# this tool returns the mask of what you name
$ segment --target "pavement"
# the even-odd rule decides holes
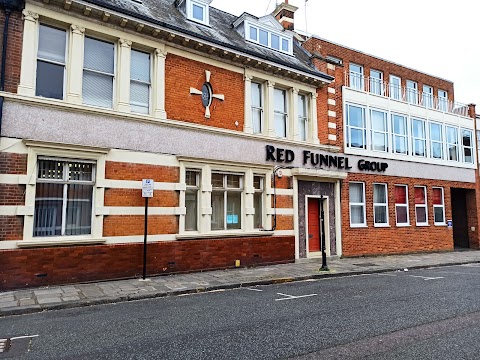
[[[321,259],[303,259],[294,263],[248,268],[242,268],[158,276],[142,281],[138,279],[119,280],[24,289],[4,292],[0,292],[0,316],[17,315],[48,310],[71,308],[152,298],[260,285],[264,285],[320,278],[325,277],[345,276],[424,268],[456,265],[472,263],[480,263],[480,250],[466,250],[462,251],[353,258],[334,258],[328,259],[328,265],[329,271],[320,271]]]

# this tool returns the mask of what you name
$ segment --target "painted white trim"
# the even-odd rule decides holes
[[[30,206],[7,206],[3,205],[5,206],[0,206],[0,216],[21,216],[28,215],[33,216],[34,214],[34,208]]]
[[[109,188],[118,189],[142,189],[142,181],[117,180],[107,179],[97,181],[97,187]],[[154,182],[154,190],[177,191],[185,190],[185,184],[164,182]]]
[[[337,127],[336,123],[332,122],[328,122],[328,128],[332,129],[336,129]]]
[[[300,258],[299,247],[300,238],[299,225],[299,214],[298,193],[299,195],[298,188],[298,178],[294,176],[293,181],[293,192],[294,190],[293,199],[294,223],[294,230],[295,240],[295,259],[299,259]]]
[[[138,235],[134,236],[126,236],[104,237],[105,242],[107,245],[112,244],[140,243],[143,243],[144,239],[144,235]],[[176,241],[176,234],[165,234],[161,235],[147,235],[147,242],[172,241]]]
[[[335,182],[334,192],[335,208],[335,224],[336,232],[335,230],[336,238],[336,256],[342,256],[342,219],[341,196],[341,180]]]
[[[328,93],[333,94],[335,94],[336,93],[336,89],[331,87],[328,87]]]
[[[295,231],[293,230],[275,230],[273,235],[276,236],[291,236],[295,235]]]
[[[328,134],[328,140],[335,141],[337,140],[337,138],[335,134]]]
[[[327,99],[328,106],[329,105],[335,106],[336,105],[336,101],[333,99]]]
[[[294,196],[294,189],[278,189],[278,187],[275,191],[273,190],[275,189],[271,188],[265,191],[269,195],[274,195],[274,193],[278,196]]]
[[[22,139],[11,138],[5,137],[1,137],[0,140],[0,152],[10,153],[23,154],[27,154],[28,150],[24,143],[23,143]]]
[[[332,117],[336,118],[336,111],[328,110],[328,117]]]
[[[105,239],[85,238],[80,238],[76,239],[64,237],[60,237],[56,238],[41,238],[41,240],[25,240],[17,241],[16,244],[18,248],[46,247],[63,246],[86,245],[90,245],[101,244],[105,243]],[[40,239],[39,237],[35,239]]]
[[[28,177],[27,175],[7,174],[0,174],[0,184],[16,184],[23,185],[28,183]]]
[[[311,252],[309,250],[308,221],[308,202],[309,198],[315,198],[320,200],[322,196],[310,194],[305,196],[305,220],[306,254],[306,258],[311,258],[318,257],[319,253],[321,254],[322,248],[322,243],[321,238],[319,239],[320,245],[320,252]],[[325,250],[326,256],[331,256],[330,243],[331,242],[330,235],[330,230],[329,208],[329,196],[323,196],[324,205],[323,203],[324,211],[325,245]],[[319,216],[319,228],[321,229],[321,221]],[[320,204],[319,206],[319,215],[321,217]]]
[[[276,208],[276,216],[277,215],[282,215],[293,216],[294,214],[294,209],[292,208]],[[273,215],[275,212],[275,210],[272,208],[267,211],[267,214]]]
[[[167,155],[152,153],[131,151],[129,150],[112,149],[107,156],[106,160],[109,161],[140,164],[151,165],[164,166],[179,167],[179,162],[175,156],[171,155]]]

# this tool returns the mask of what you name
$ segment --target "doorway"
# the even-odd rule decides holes
[[[307,254],[312,257],[321,256],[321,222],[320,215],[321,217],[320,203],[323,202],[324,214],[324,220],[326,249],[328,249],[328,223],[329,225],[328,216],[328,205],[327,198],[313,197],[308,196],[307,199]],[[328,250],[327,251],[327,255],[329,255]]]
[[[469,238],[468,225],[467,212],[466,189],[451,188],[451,201],[452,211],[453,231],[454,247],[461,248],[469,248]]]

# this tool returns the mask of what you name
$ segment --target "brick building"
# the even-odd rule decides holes
[[[7,63],[0,146],[0,289],[134,276],[141,274],[144,224],[144,200],[141,195],[142,179],[154,179],[154,197],[149,200],[148,274],[159,274],[217,268],[275,263],[320,255],[320,208],[324,209],[326,252],[330,256],[449,250],[466,235],[469,247],[478,247],[474,123],[463,108],[453,104],[453,84],[314,37],[306,39],[293,31],[295,7],[284,2],[270,15],[259,18],[246,13],[238,17],[210,7],[211,0],[119,0],[105,1],[27,0],[22,12],[12,12],[13,25],[9,34]],[[448,227],[447,222],[468,211],[467,225]],[[396,75],[391,86],[384,83],[389,74]],[[456,130],[457,142],[444,136]],[[383,130],[373,123],[383,117]],[[413,131],[423,125],[423,138]]]

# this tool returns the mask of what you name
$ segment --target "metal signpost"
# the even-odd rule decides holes
[[[320,229],[321,234],[320,235],[321,240],[322,260],[322,266],[319,271],[329,271],[329,269],[327,265],[326,254],[326,246],[325,231],[325,227],[324,220],[325,222],[324,209],[323,202],[324,198],[322,194],[319,201],[320,203],[320,220],[321,224]]]
[[[150,179],[142,179],[142,195],[145,199],[145,208],[144,231],[144,243],[143,266],[143,275],[142,279],[145,280],[146,278],[147,254],[147,247],[148,213],[148,199],[153,198],[154,188],[154,180]]]

